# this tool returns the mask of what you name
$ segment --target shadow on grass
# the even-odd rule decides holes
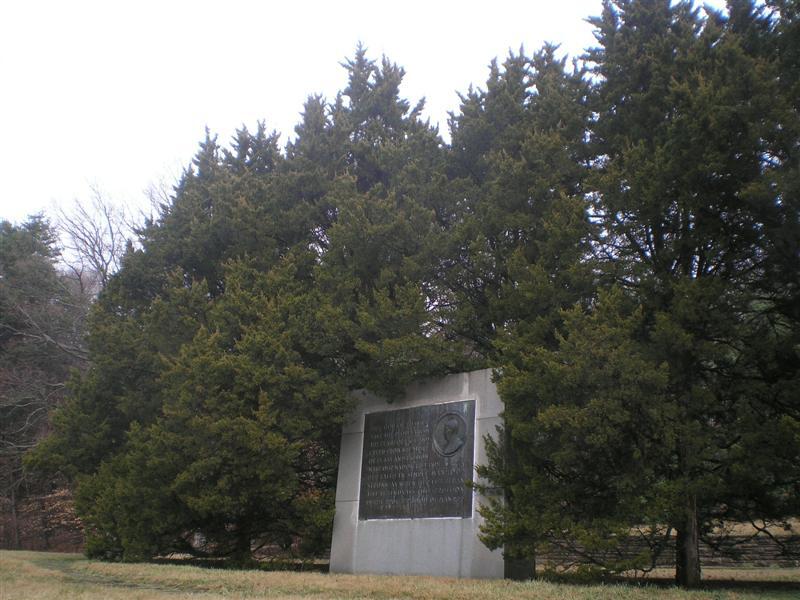
[[[210,569],[233,570],[285,571],[326,573],[330,570],[328,563],[311,560],[285,558],[265,560],[254,560],[243,563],[222,558],[218,559],[202,558],[158,558],[151,561],[156,564],[193,566]]]

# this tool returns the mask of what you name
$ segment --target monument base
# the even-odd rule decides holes
[[[398,574],[485,578],[503,578],[504,564],[501,550],[489,551],[478,538],[482,517],[477,513],[481,496],[467,487],[443,490],[436,479],[451,463],[456,472],[466,460],[466,472],[475,480],[474,465],[487,462],[483,439],[487,435],[496,436],[496,427],[502,424],[502,405],[488,369],[454,375],[437,380],[410,386],[403,397],[389,405],[384,399],[358,391],[358,405],[343,429],[336,497],[336,510],[330,564],[330,572]],[[431,414],[431,423],[415,425],[413,439],[418,448],[408,448],[408,440],[394,448],[382,444],[388,433],[402,427],[412,413]],[[397,412],[394,420],[371,417],[371,424],[389,422],[383,431],[370,433],[368,437],[368,464],[364,464],[366,415],[432,406],[426,411]],[[401,452],[420,455],[421,466],[405,458],[399,466],[381,462],[384,455]],[[454,414],[468,415],[473,420],[462,432],[458,431],[459,418],[448,417]],[[379,476],[389,468],[405,469],[412,472],[390,474],[388,481]],[[415,517],[420,514],[430,514],[431,509],[460,516]],[[380,494],[386,495],[386,511],[379,510]],[[400,499],[391,496],[393,488],[399,488]],[[359,506],[362,493],[365,498],[365,507]],[[466,501],[455,494],[466,494]],[[404,518],[391,518],[396,513]],[[441,504],[443,497],[450,504]]]

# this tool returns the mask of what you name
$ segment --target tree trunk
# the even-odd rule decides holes
[[[686,499],[685,515],[683,524],[677,528],[676,545],[676,583],[682,587],[691,588],[699,586],[701,579],[701,571],[699,549],[699,531],[696,498],[693,494],[689,494]]]
[[[19,524],[17,508],[17,499],[15,486],[12,482],[11,489],[11,524],[13,539],[13,548],[18,550],[21,549],[20,538]]]
[[[232,557],[235,564],[242,566],[248,565],[252,560],[252,553],[251,540],[249,528],[242,525],[240,525],[237,532],[235,549]]]
[[[43,549],[48,551],[50,548],[50,534],[48,512],[44,497],[40,497],[38,501],[40,524],[42,533]]]

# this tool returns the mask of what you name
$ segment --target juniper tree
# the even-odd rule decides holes
[[[70,402],[54,417],[55,433],[30,459],[30,465],[62,470],[77,482],[80,513],[87,524],[88,550],[92,555],[140,559],[171,551],[210,553],[245,561],[256,546],[274,542],[287,547],[299,537],[310,550],[328,543],[332,516],[338,436],[351,389],[364,386],[391,396],[412,379],[456,368],[459,352],[448,348],[429,313],[431,270],[423,257],[435,220],[425,202],[442,147],[438,135],[398,94],[403,70],[386,59],[378,66],[360,49],[348,65],[350,84],[331,106],[310,98],[297,137],[284,156],[262,125],[255,134],[239,130],[230,149],[221,148],[209,133],[161,214],[141,230],[140,248],[130,250],[93,310],[90,339],[93,367],[74,383]]]
[[[749,2],[731,3],[728,17],[714,12],[704,19],[690,4],[662,1],[606,1],[602,16],[593,20],[599,45],[587,54],[597,78],[593,93],[592,172],[585,187],[599,234],[594,244],[599,274],[613,285],[590,306],[570,309],[556,329],[555,344],[509,344],[500,383],[514,458],[510,468],[500,447],[492,452],[499,480],[511,490],[512,503],[489,511],[489,539],[527,539],[532,547],[544,542],[567,545],[591,561],[618,569],[650,566],[675,532],[678,583],[693,586],[700,578],[699,540],[733,519],[765,524],[797,514],[800,446],[796,392],[798,320],[783,308],[797,301],[796,289],[775,267],[795,263],[797,245],[788,232],[796,231],[798,205],[791,183],[796,172],[798,124],[792,96],[785,93],[780,59],[771,51],[777,24]],[[643,537],[650,550],[633,559],[617,552],[634,532]]]
[[[453,138],[449,166],[457,216],[441,242],[443,299],[451,307],[447,315],[449,327],[467,340],[475,353],[495,364],[501,364],[496,341],[519,324],[549,319],[555,309],[579,300],[586,290],[588,272],[567,274],[580,262],[588,233],[588,223],[581,188],[586,171],[585,135],[589,113],[586,104],[588,89],[581,69],[568,67],[565,60],[557,57],[557,47],[548,45],[530,57],[512,54],[501,67],[493,62],[486,90],[472,90],[463,98],[460,112],[450,118]],[[530,286],[548,286],[534,293]]]

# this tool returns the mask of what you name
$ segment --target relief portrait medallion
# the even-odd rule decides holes
[[[447,457],[453,456],[460,451],[466,442],[467,436],[467,426],[463,417],[456,413],[446,413],[439,418],[434,427],[433,432],[433,441],[434,449],[441,455]]]

